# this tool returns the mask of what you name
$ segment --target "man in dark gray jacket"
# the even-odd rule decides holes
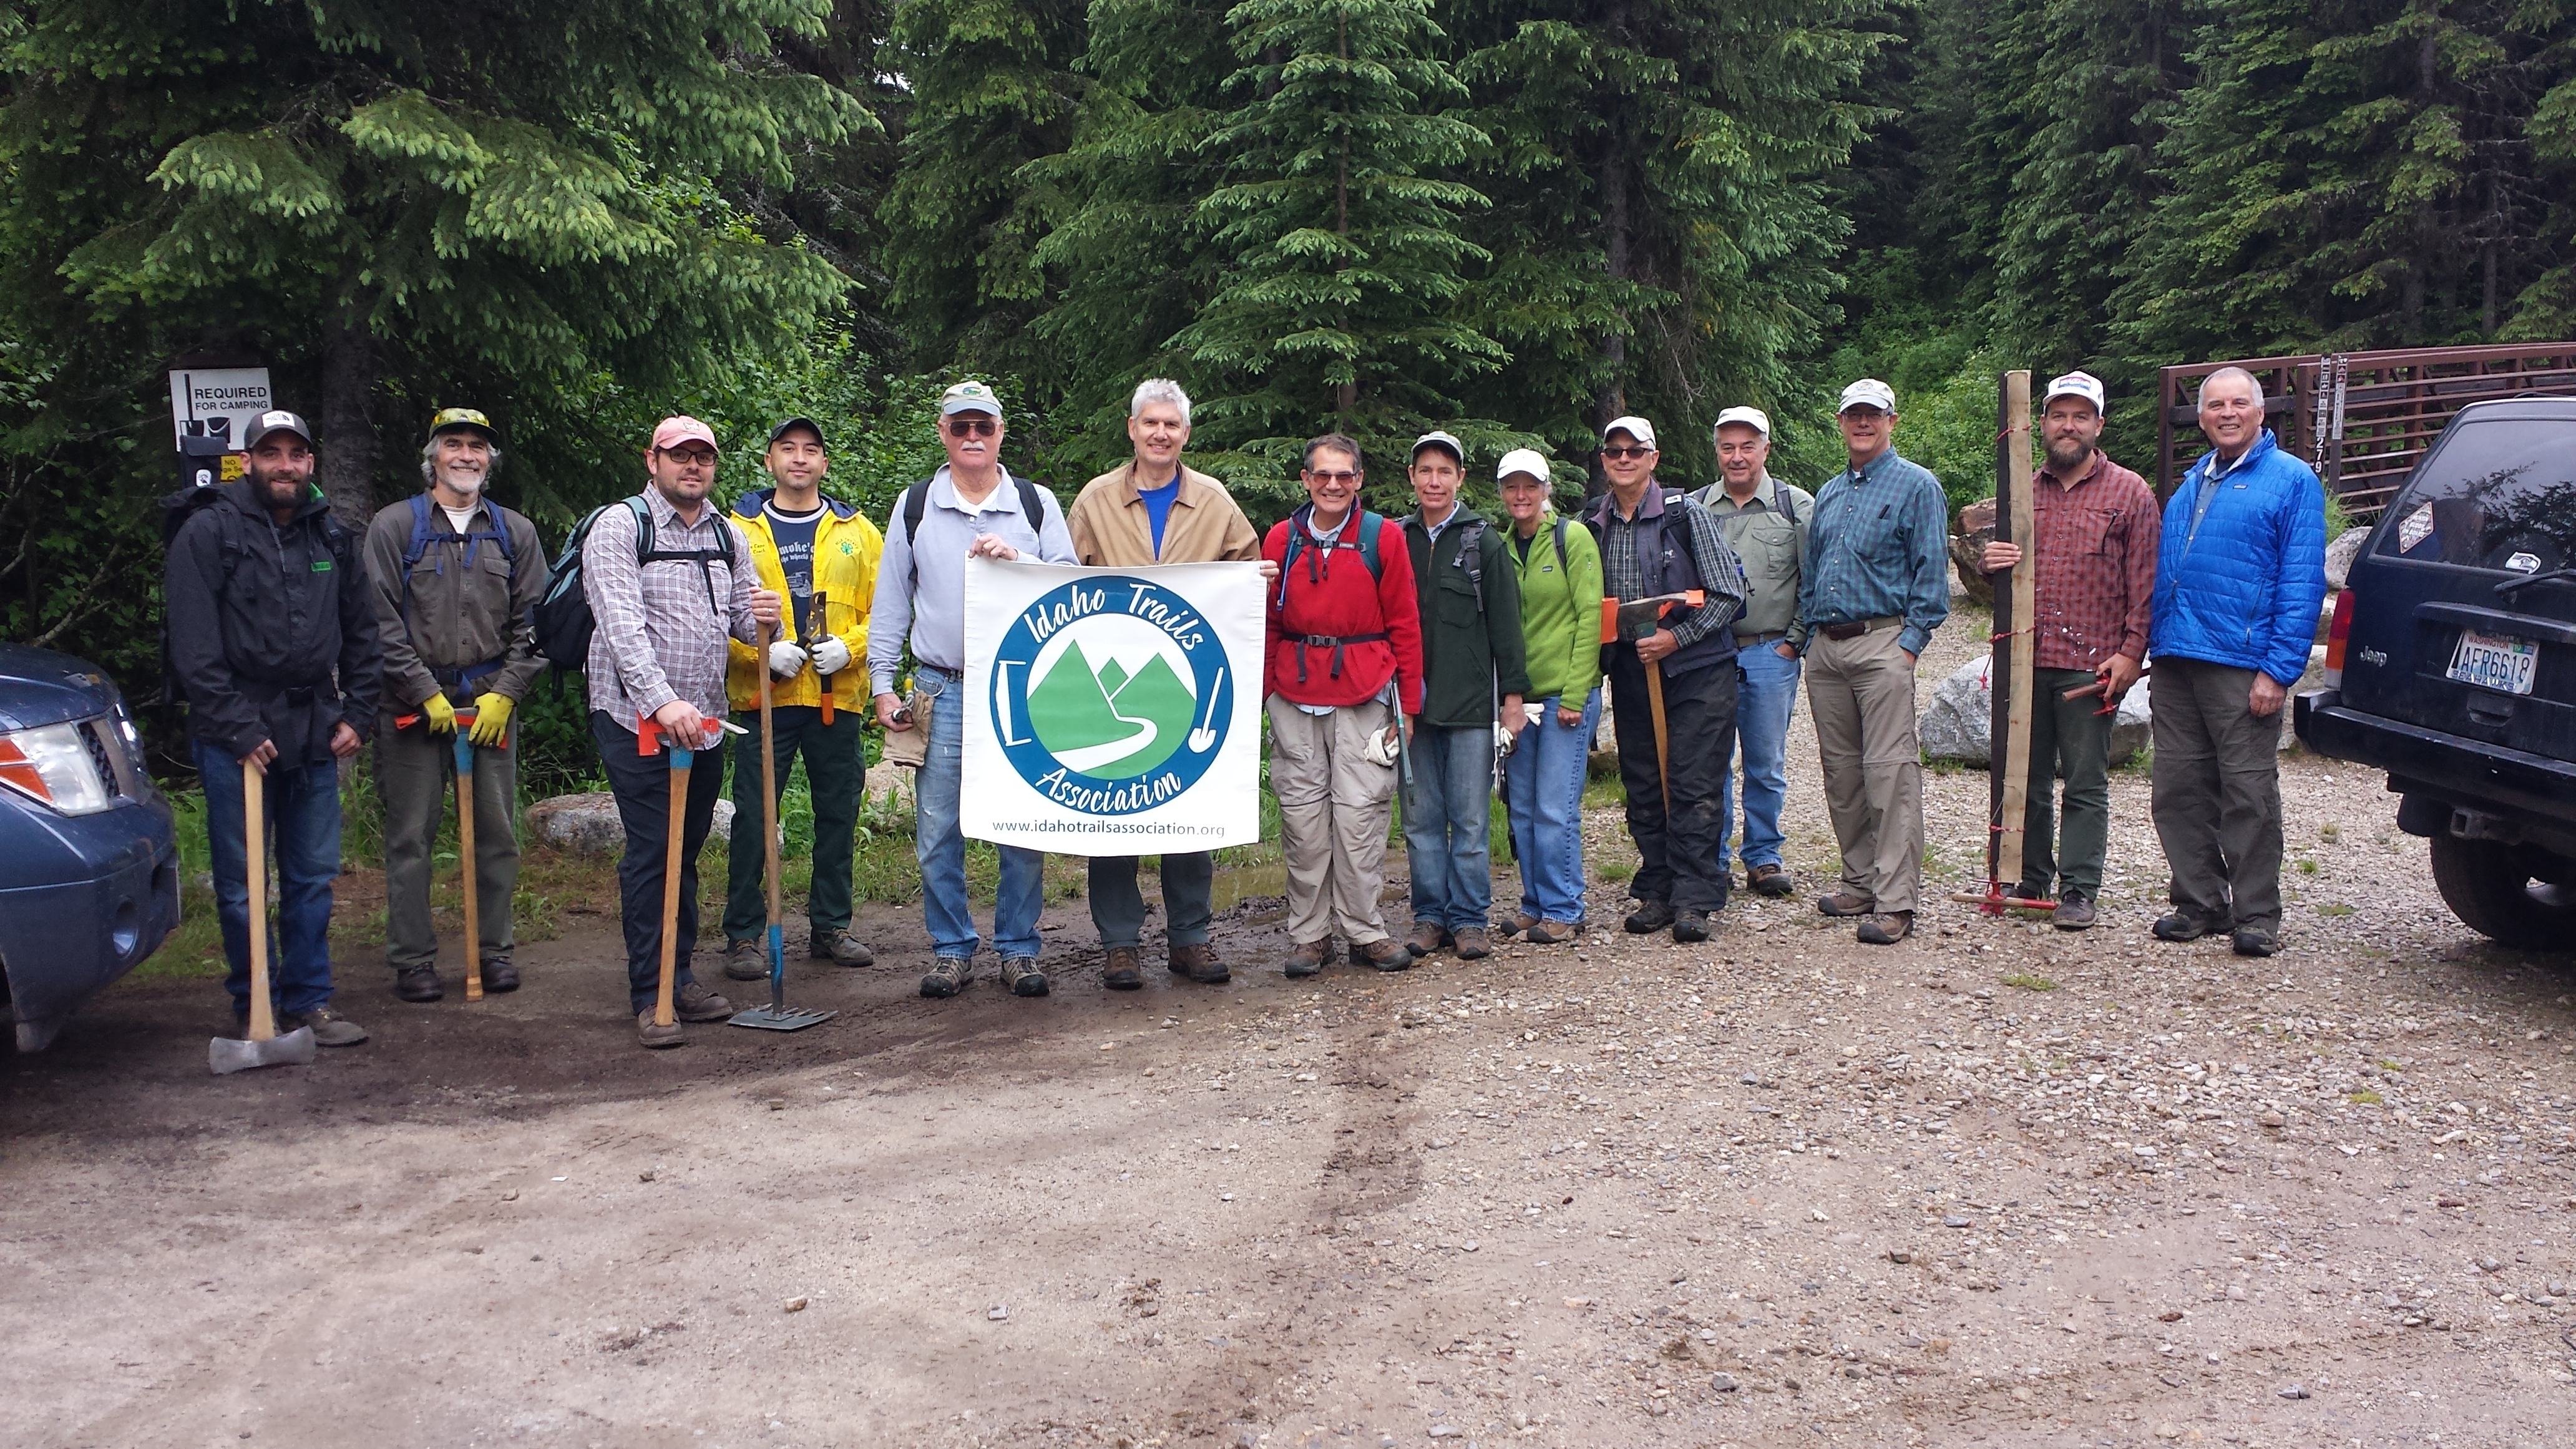
[[[425,491],[378,512],[367,531],[364,557],[382,641],[386,704],[378,726],[376,784],[385,808],[386,953],[401,1000],[432,1003],[443,996],[429,902],[433,848],[444,816],[457,730],[466,728],[474,755],[475,865],[481,976],[486,991],[508,992],[519,986],[511,908],[520,858],[515,832],[516,705],[544,667],[533,649],[530,611],[547,587],[547,564],[533,523],[487,498],[488,483],[501,458],[497,432],[481,411],[453,407],[436,415],[420,459]]]

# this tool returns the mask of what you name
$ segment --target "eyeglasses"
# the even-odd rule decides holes
[[[953,418],[945,425],[949,436],[959,439],[970,437],[989,437],[996,433],[998,425],[994,419],[980,416]]]
[[[1655,450],[1642,446],[1604,446],[1601,450],[1601,456],[1607,460],[1622,460],[1644,457]]]
[[[1349,484],[1356,483],[1362,475],[1356,471],[1321,471],[1309,470],[1306,475],[1311,482],[1322,484]]]
[[[697,467],[710,466],[715,462],[717,455],[714,451],[698,447],[661,450],[665,456],[685,467]]]

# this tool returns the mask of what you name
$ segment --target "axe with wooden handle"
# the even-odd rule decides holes
[[[1705,603],[1705,592],[1699,589],[1629,600],[1606,598],[1602,601],[1602,644],[1617,643],[1629,628],[1647,629],[1674,607],[1698,608]],[[1668,725],[1659,663],[1643,666],[1654,740],[1656,744],[1658,772],[1667,819],[1670,814]]]

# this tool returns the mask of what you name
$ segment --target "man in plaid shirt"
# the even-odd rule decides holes
[[[2080,931],[2094,924],[2108,833],[2107,754],[2113,716],[2102,712],[2138,680],[2147,648],[2161,521],[2154,495],[2139,475],[2107,459],[2096,446],[2103,425],[2104,387],[2093,375],[2078,371],[2053,380],[2044,397],[2041,423],[2047,461],[2034,483],[2036,668],[2022,872],[2018,895],[2045,900],[2053,883],[2059,890],[2055,923],[2059,930]],[[2017,543],[1988,543],[1980,562],[1989,575],[2012,569],[2024,559]],[[2062,859],[2053,858],[2051,782],[2063,774]],[[2070,700],[2067,691],[2093,686],[2095,691]]]

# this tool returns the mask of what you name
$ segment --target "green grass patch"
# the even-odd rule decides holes
[[[2333,918],[2353,915],[2356,908],[2347,903],[2333,902],[2319,905],[2315,908],[2318,914],[2323,917]]]
[[[2347,1094],[2347,1101],[2356,1105],[2381,1105],[2384,1099],[2376,1091],[2364,1088]]]
[[[2002,985],[2033,991],[2046,992],[2058,990],[2058,983],[2051,979],[2026,973],[2015,973],[1999,978]]]

